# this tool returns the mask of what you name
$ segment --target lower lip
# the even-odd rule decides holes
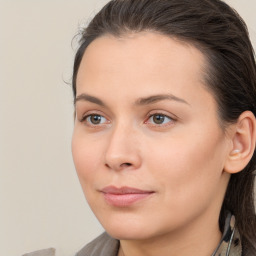
[[[126,207],[131,205],[137,202],[147,198],[151,196],[154,193],[141,193],[135,194],[137,193],[125,194],[118,194],[104,193],[104,197],[107,202],[108,203],[113,206],[122,207]]]

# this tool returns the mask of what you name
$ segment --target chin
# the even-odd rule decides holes
[[[125,230],[121,228],[117,229],[112,229],[114,228],[108,229],[106,229],[106,232],[112,237],[119,240],[145,240],[150,238],[151,236],[150,237],[149,233],[143,232],[140,230],[139,231],[131,230],[132,228],[130,227],[129,229]]]
[[[109,219],[104,221],[100,220],[100,221],[102,225],[108,234],[114,238],[120,240],[144,240],[149,239],[153,237],[158,233],[154,226],[151,225],[139,219],[133,218],[123,218],[122,220],[107,218]]]

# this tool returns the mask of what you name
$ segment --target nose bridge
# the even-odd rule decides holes
[[[106,149],[105,158],[106,164],[109,168],[117,170],[123,169],[123,168],[128,166],[130,167],[137,168],[140,164],[139,146],[138,141],[138,134],[135,127],[130,123],[123,121],[119,121],[113,128],[109,137],[109,141]]]

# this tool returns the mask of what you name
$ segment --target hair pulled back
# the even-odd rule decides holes
[[[108,34],[118,37],[131,33],[146,31],[156,32],[191,44],[203,53],[207,61],[207,68],[205,78],[206,87],[212,92],[218,105],[219,120],[224,129],[226,125],[237,121],[241,113],[247,110],[252,111],[256,117],[256,67],[254,53],[245,23],[236,11],[220,0],[112,0],[94,17],[87,27],[82,31],[79,48],[75,57],[73,72],[73,93],[76,98],[76,78],[83,55],[88,45],[98,37]],[[252,159],[243,171],[231,175],[221,211],[219,221],[221,232],[223,229],[226,211],[231,211],[236,217],[236,221],[241,237],[245,255],[256,255],[256,218],[254,204],[254,173],[256,166],[256,153],[254,152]]]

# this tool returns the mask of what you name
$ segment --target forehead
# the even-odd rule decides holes
[[[77,94],[81,93],[85,90],[89,92],[105,91],[106,86],[108,90],[118,91],[122,88],[130,92],[134,91],[139,93],[139,89],[145,93],[164,93],[167,91],[173,93],[180,94],[182,90],[189,88],[193,90],[203,88],[204,80],[204,73],[206,62],[203,54],[196,48],[190,44],[182,42],[174,38],[171,38],[161,34],[150,32],[129,34],[118,38],[110,35],[106,35],[96,39],[89,45],[84,54],[78,71],[77,82]]]

